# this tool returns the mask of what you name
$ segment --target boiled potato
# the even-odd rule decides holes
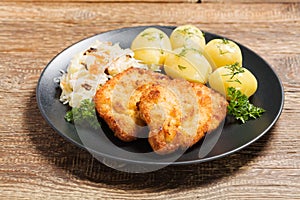
[[[158,65],[163,65],[165,59],[166,53],[165,51],[161,51],[155,48],[141,48],[143,49],[139,49],[133,50],[134,54],[134,58],[141,61],[146,64],[151,65],[153,64]]]
[[[217,68],[227,65],[231,65],[237,63],[241,66],[242,66],[242,54],[240,49],[238,45],[232,41],[225,39],[214,39],[210,41],[209,41],[204,48],[204,50],[210,58],[214,63],[214,70]]]
[[[257,81],[255,77],[249,70],[245,68],[241,68],[244,72],[239,73],[235,75],[232,78],[232,71],[229,66],[224,66],[215,70],[209,77],[209,83],[210,87],[224,95],[226,95],[226,96],[228,100],[227,92],[227,88],[232,87],[233,87],[238,90],[239,90],[248,97],[249,97],[254,94],[257,89]]]
[[[172,32],[170,36],[170,40],[172,45],[172,48],[175,49],[183,47],[188,48],[203,49],[205,46],[205,39],[203,33],[196,27],[192,25],[182,25],[184,26],[179,26]]]
[[[137,36],[133,41],[131,45],[131,49],[133,50],[135,58],[142,61],[147,64],[163,64],[166,54],[166,52],[171,50],[171,44],[168,36],[162,31],[156,28],[148,28],[143,31],[137,35]]]
[[[208,79],[209,74],[212,72],[212,68],[209,63],[206,59],[204,55],[199,51],[194,49],[184,48],[178,48],[173,51],[173,53],[168,53],[165,60],[164,67],[166,74],[173,78],[183,78],[189,81],[194,82],[206,83]]]

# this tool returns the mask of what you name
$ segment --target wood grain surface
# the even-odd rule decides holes
[[[74,2],[79,3],[77,2],[86,3],[124,3],[133,3],[131,2],[138,3],[176,3],[195,3],[199,2],[200,4],[200,1],[196,0],[115,0],[117,1],[113,0],[71,0],[73,1],[67,0],[16,0],[13,2],[52,2],[50,3],[57,2]],[[6,1],[7,2],[12,2],[9,0],[2,0],[2,2]]]
[[[288,3],[284,1],[276,3],[227,4],[215,3],[127,3],[78,2],[65,0],[61,2],[37,2],[5,1],[0,4],[0,163],[0,199],[300,199],[300,78],[299,74],[300,62],[300,3]],[[178,25],[191,23],[197,26],[201,29],[228,37],[248,47],[260,55],[270,64],[281,80],[284,87],[285,101],[283,112],[274,127],[260,139],[244,149],[223,158],[209,162],[184,166],[170,166],[154,172],[143,174],[131,174],[114,170],[100,163],[88,153],[70,143],[57,134],[43,119],[37,106],[35,90],[39,76],[49,61],[58,53],[70,45],[86,37],[106,31],[124,27],[147,25]]]
[[[64,2],[81,2],[85,3],[89,2],[94,3],[132,3],[130,2],[139,3],[296,3],[300,1],[298,0],[71,0],[73,1],[67,0],[14,0],[14,2]],[[12,2],[9,0],[2,0],[2,2]]]
[[[299,3],[299,0],[202,0],[199,2],[198,0],[198,3],[226,3],[224,4],[233,3],[251,3],[258,4],[263,3],[261,4],[266,3]]]

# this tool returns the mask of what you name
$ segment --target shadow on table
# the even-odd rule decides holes
[[[145,190],[152,192],[168,189],[180,189],[196,187],[215,183],[219,180],[234,175],[237,171],[244,170],[241,168],[256,158],[263,150],[272,136],[270,133],[266,134],[261,138],[246,148],[238,152],[222,158],[208,162],[190,165],[174,166],[169,166],[160,170],[143,174],[135,174],[117,171],[106,166],[101,163],[94,158],[86,151],[77,147],[64,139],[55,132],[45,121],[41,115],[36,104],[35,92],[30,97],[31,103],[27,105],[28,109],[25,114],[25,119],[24,128],[28,130],[28,133],[33,145],[50,163],[56,167],[54,170],[60,177],[70,178],[70,176],[82,180],[90,180],[89,185],[93,185],[96,187],[106,187],[127,190]]]

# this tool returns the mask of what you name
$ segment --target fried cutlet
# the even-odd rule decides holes
[[[198,128],[198,132],[197,135],[192,143],[192,145],[199,141],[205,134],[206,132],[210,132],[216,129],[224,119],[226,116],[228,102],[226,101],[225,97],[220,94],[212,89],[200,83],[190,83],[193,89],[197,96],[198,104],[200,111],[200,115],[203,119],[199,124]]]
[[[94,98],[95,104],[96,109],[99,114],[106,122],[110,128],[115,134],[118,138],[124,141],[131,141],[136,139],[138,133],[145,129],[143,122],[139,117],[137,113],[137,105],[140,99],[142,92],[146,87],[141,88],[141,86],[151,83],[162,83],[169,79],[167,76],[162,74],[143,69],[134,68],[130,68],[120,73],[108,81],[101,87],[97,91]]]
[[[148,90],[143,93],[139,106],[140,116],[148,124],[150,131],[148,141],[155,152],[162,154],[171,152],[183,146],[183,144],[190,144],[193,138],[197,133],[197,124],[199,124],[200,120],[198,113],[199,111],[197,103],[197,98],[189,82],[181,79],[175,79],[170,81],[169,81],[167,85],[154,85],[148,88]]]
[[[152,148],[156,152],[171,152],[177,149],[180,145],[180,135],[178,134],[179,128],[183,114],[181,109],[179,100],[177,96],[173,91],[161,84],[152,84],[147,91],[146,89],[140,99],[139,108],[140,116],[146,123],[149,127],[149,136],[148,140]]]
[[[198,142],[205,134],[217,128],[226,115],[227,101],[223,96],[202,84],[198,83],[191,83],[182,79],[170,79],[165,75],[147,70],[134,68],[130,68],[119,74],[110,80],[98,90],[95,96],[95,100],[96,108],[99,114],[107,123],[117,137],[124,141],[132,141],[138,137],[147,137],[150,144],[154,151],[160,154],[170,153],[180,148],[186,149]],[[140,135],[143,130],[147,131],[145,136]]]
[[[150,127],[149,142],[154,151],[160,154],[170,153],[179,148],[179,147],[184,150],[190,147],[197,142],[204,136],[206,132],[210,131],[216,128],[224,118],[226,114],[226,106],[227,106],[225,98],[204,85],[199,83],[190,83],[184,80],[177,79],[168,82],[168,87],[158,86],[156,85],[148,88],[148,90],[144,93],[140,99],[139,109],[141,117]]]

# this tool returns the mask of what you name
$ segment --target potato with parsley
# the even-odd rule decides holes
[[[242,54],[241,50],[238,45],[234,42],[226,39],[214,39],[210,41],[209,41],[204,48],[205,53],[207,54],[214,63],[214,70],[220,67],[228,65],[232,65],[238,62],[238,66],[242,66]]]
[[[178,48],[173,51],[173,53],[169,53],[166,57],[164,65],[164,69],[167,75],[173,78],[183,78],[189,81],[194,82],[199,82],[204,84],[207,82],[209,74],[212,72],[212,68],[206,58],[201,52],[201,51],[191,48]]]
[[[156,28],[148,28],[143,31],[139,33],[133,41],[131,45],[131,49],[133,50],[135,58],[147,64],[154,64],[161,65],[163,64],[165,59],[166,53],[172,49],[169,37],[162,31]]]
[[[206,41],[205,43],[205,38],[201,30],[199,30],[196,26],[190,25],[184,25],[176,27],[170,36],[170,40],[172,45],[172,48],[175,49],[183,47],[188,48],[201,49],[201,50],[205,47]]]
[[[249,97],[254,94],[257,89],[257,81],[255,77],[248,69],[238,66],[238,63],[234,63],[236,64],[224,66],[217,69],[209,76],[209,83],[210,87],[224,95],[226,95],[226,96],[228,100],[228,96],[227,92],[229,87],[232,87]]]

